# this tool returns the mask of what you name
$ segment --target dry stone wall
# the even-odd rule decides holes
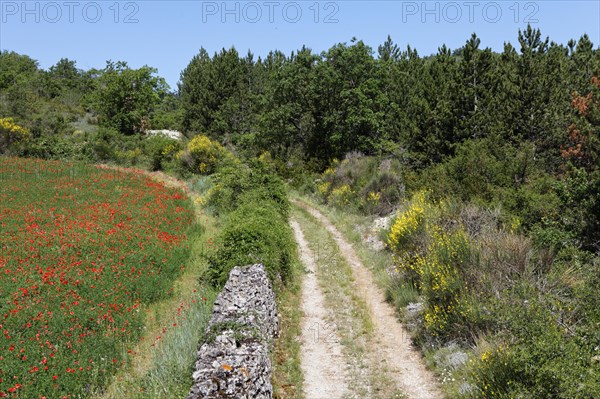
[[[246,398],[267,399],[272,398],[270,347],[278,332],[278,318],[274,293],[263,265],[257,264],[249,266],[233,268],[228,280],[215,302],[211,319],[207,327],[205,341],[198,351],[192,387],[186,399],[211,398],[231,398],[242,399]]]

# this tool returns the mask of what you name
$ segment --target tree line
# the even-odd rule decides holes
[[[63,59],[46,71],[41,70],[36,61],[26,56],[6,51],[0,54],[0,116],[23,120],[35,136],[64,133],[78,116],[91,112],[93,121],[129,136],[149,128],[181,129],[190,137],[200,133],[249,153],[271,152],[277,158],[295,157],[312,161],[320,168],[354,150],[367,155],[398,155],[417,168],[438,163],[454,154],[457,146],[466,140],[488,138],[511,143],[527,142],[533,145],[536,156],[545,159],[550,170],[559,167],[556,153],[567,137],[566,130],[573,118],[572,100],[575,94],[586,95],[594,90],[591,78],[600,70],[600,53],[586,35],[565,45],[552,42],[530,26],[518,33],[518,47],[506,42],[501,54],[483,46],[475,33],[459,49],[451,50],[443,44],[435,55],[421,56],[412,48],[401,49],[389,38],[375,51],[360,40],[337,44],[319,55],[305,47],[288,55],[274,50],[263,58],[239,54],[235,48],[225,49],[211,56],[203,47],[182,72],[176,92],[172,92],[154,68],[131,69],[125,62],[108,62],[104,69],[79,70],[74,61]]]
[[[434,56],[421,57],[411,46],[402,51],[389,37],[375,52],[361,41],[353,39],[350,44],[338,44],[318,56],[305,47],[287,56],[277,50],[255,60],[251,53],[242,57],[233,47],[210,56],[203,48],[182,72],[178,90],[182,111],[181,127],[187,132],[203,132],[216,139],[250,151],[270,150],[274,156],[284,158],[299,154],[306,159],[314,159],[322,167],[352,151],[370,155],[390,154],[405,157],[412,166],[421,167],[440,162],[454,154],[457,145],[468,139],[494,138],[503,142],[517,143],[525,141],[533,144],[536,156],[546,159],[549,170],[558,167],[557,150],[565,142],[566,128],[574,115],[571,105],[573,93],[589,93],[593,89],[592,78],[600,64],[600,54],[586,35],[565,45],[551,42],[530,26],[518,33],[519,49],[506,42],[503,52],[495,53],[489,48],[482,48],[480,40],[474,33],[463,47],[453,51],[443,45]]]
[[[390,37],[375,50],[354,37],[349,43],[339,43],[318,55],[306,46],[288,55],[276,50],[263,57],[240,53],[233,47],[211,55],[202,47],[182,72],[176,90],[172,91],[153,67],[131,68],[124,62],[108,61],[104,69],[80,70],[72,60],[63,59],[46,71],[28,56],[6,51],[0,53],[0,118],[8,118],[28,129],[29,144],[0,149],[0,153],[57,158],[83,156],[93,161],[124,160],[132,164],[148,149],[161,157],[168,142],[144,146],[140,139],[147,129],[180,129],[190,138],[201,133],[244,156],[253,157],[268,151],[285,175],[287,169],[318,172],[351,153],[392,158],[403,166],[407,187],[420,185],[425,180],[467,201],[477,197],[487,204],[502,203],[509,209],[526,209],[531,226],[541,220],[559,220],[563,211],[571,214],[567,219],[578,237],[585,231],[587,245],[598,246],[593,237],[598,230],[599,185],[598,157],[600,52],[586,35],[562,45],[554,42],[530,26],[518,31],[516,47],[507,42],[500,53],[484,47],[475,33],[460,48],[452,50],[443,44],[434,55],[422,56],[413,47],[400,48]],[[549,191],[564,198],[550,210],[538,209]],[[0,143],[15,143],[6,136]],[[513,196],[497,188],[510,189]]]

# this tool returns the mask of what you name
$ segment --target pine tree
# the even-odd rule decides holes
[[[181,97],[183,113],[182,129],[187,133],[206,133],[211,125],[213,118],[213,114],[218,105],[215,95],[211,92],[209,87],[211,78],[212,61],[207,51],[202,47],[198,54],[194,56],[186,68],[182,71],[179,86],[179,93]]]
[[[378,59],[376,65],[377,78],[380,82],[382,99],[382,105],[383,119],[381,129],[381,133],[376,150],[377,153],[387,154],[402,155],[404,148],[402,141],[402,132],[408,123],[407,118],[407,101],[411,88],[409,83],[407,53],[400,50],[398,46],[393,42],[389,35],[386,42],[378,48]]]
[[[547,55],[549,38],[542,39],[540,29],[533,29],[529,24],[524,32],[519,29],[518,40],[521,47],[518,62],[518,74],[520,86],[518,96],[520,104],[520,111],[517,115],[513,132],[518,140],[527,140],[534,141],[542,135],[541,122],[544,117],[544,108],[548,103],[547,82],[548,78],[545,74],[545,62]]]
[[[461,141],[465,139],[486,137],[489,133],[489,117],[491,110],[490,98],[492,94],[494,59],[491,49],[487,48],[483,50],[479,48],[481,41],[474,33],[462,49],[459,67],[459,80],[456,109],[458,113],[458,123],[455,137]]]
[[[570,42],[570,48],[571,70],[570,69],[571,85],[573,90],[579,93],[589,93],[593,88],[591,81],[594,73],[596,73],[599,66],[594,53],[593,44],[586,33],[575,44],[574,40]]]
[[[457,88],[457,63],[450,50],[444,45],[438,49],[438,53],[428,61],[422,78],[423,96],[423,103],[420,111],[419,130],[420,136],[412,138],[412,151],[422,154],[425,162],[434,163],[440,162],[445,157],[451,155],[453,146],[458,140],[454,135],[458,120],[455,108]]]

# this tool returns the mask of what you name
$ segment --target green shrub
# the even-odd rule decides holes
[[[272,165],[260,160],[250,160],[247,165],[240,162],[232,162],[220,168],[212,178],[214,184],[208,191],[208,202],[210,207],[224,216],[224,225],[216,240],[216,249],[210,256],[211,265],[207,277],[212,284],[219,286],[225,283],[232,267],[258,263],[264,264],[273,282],[287,282],[295,248],[292,232],[287,222],[289,207],[285,185],[281,179],[273,172]]]
[[[210,258],[211,266],[208,273],[208,278],[214,285],[221,286],[226,282],[230,270],[236,266],[258,263],[264,264],[272,281],[286,281],[289,276],[291,256],[295,248],[291,232],[286,220],[270,202],[263,203],[252,201],[246,201],[227,216],[225,224],[217,240],[217,249]]]
[[[237,208],[242,201],[243,197],[250,197],[259,204],[262,200],[272,202],[281,214],[287,217],[289,209],[289,205],[285,186],[283,182],[270,168],[259,162],[254,162],[250,161],[250,165],[240,163],[242,162],[229,164],[221,168],[214,175],[214,186],[211,192],[209,203],[217,212],[224,213],[230,212]]]
[[[540,223],[534,225],[531,231],[531,237],[537,248],[548,248],[554,252],[558,252],[568,247],[576,245],[577,242],[575,233],[565,230],[556,220],[542,219]]]
[[[141,139],[137,136],[126,136],[113,129],[105,128],[100,128],[96,133],[89,136],[84,151],[92,162],[113,162],[130,166],[137,164],[142,158],[143,154],[141,150]]]
[[[563,225],[565,230],[572,232],[578,237],[585,249],[595,252],[600,252],[600,243],[598,240],[598,233],[600,230],[600,170],[587,171],[583,168],[571,168],[565,177],[554,186],[561,202],[560,214],[561,218],[560,220]]]
[[[161,135],[155,135],[145,139],[143,143],[144,152],[149,159],[150,163],[150,169],[154,171],[164,169],[168,164],[174,160],[175,156],[181,149],[181,142]]]
[[[536,161],[534,149],[529,143],[516,146],[507,143],[500,145],[493,137],[475,140],[469,140],[457,146],[455,156],[425,170],[421,173],[419,189],[430,189],[435,197],[443,196],[457,198],[464,202],[471,202],[482,207],[502,207],[501,217],[509,224],[517,217],[524,231],[528,231],[542,220],[559,220],[572,209],[578,209],[571,206],[561,209],[561,200],[556,177],[545,172],[543,166]]]
[[[219,213],[225,213],[233,211],[237,206],[237,199],[251,186],[249,178],[251,174],[250,169],[247,165],[241,163],[238,165],[227,165],[220,168],[216,173],[212,175],[213,180],[213,184],[208,201],[210,207]]]
[[[506,211],[506,215],[514,215],[519,217],[523,226],[527,231],[542,220],[556,220],[560,218],[560,201],[553,187],[556,180],[546,175],[530,179],[527,184],[517,188],[511,187],[497,189],[495,202],[501,204]]]
[[[495,309],[505,329],[499,333],[499,339],[502,343],[491,349],[485,349],[469,364],[470,381],[476,388],[474,397],[497,398],[530,398],[534,399],[557,398],[571,399],[596,397],[600,384],[600,363],[593,360],[598,353],[597,344],[589,334],[582,335],[579,328],[572,328],[561,318],[565,318],[566,303],[551,294],[543,297],[538,296],[536,287],[521,282],[512,292],[505,292],[510,299]],[[513,311],[518,306],[519,312]]]
[[[600,301],[597,294],[597,287],[600,282],[598,260],[591,260],[591,255],[570,245],[554,248],[558,253],[553,257],[543,250],[532,251],[532,245],[523,237],[506,234],[497,236],[479,249],[482,254],[481,271],[487,278],[488,292],[483,296],[496,320],[492,331],[509,345],[505,357],[492,368],[487,364],[479,364],[473,369],[478,377],[480,393],[487,392],[485,397],[522,398],[591,398],[600,390],[599,365],[592,359],[600,353],[598,346],[600,339]]]
[[[43,135],[33,139],[27,143],[27,146],[22,149],[20,155],[28,157],[32,157],[44,159],[67,160],[81,160],[86,161],[90,160],[86,151],[86,143],[83,138],[70,135]]]
[[[259,206],[271,207],[275,209],[279,215],[287,219],[289,212],[289,203],[286,196],[285,187],[281,184],[277,184],[271,183],[248,190],[241,194],[238,199],[238,203],[241,204],[253,203]]]
[[[382,159],[375,157],[365,157],[358,153],[351,153],[341,162],[334,161],[331,167],[325,170],[321,177],[315,181],[315,191],[324,201],[331,205],[345,210],[352,209],[368,214],[386,215],[393,211],[404,194],[404,186],[402,182],[402,169],[400,163],[393,159]]]

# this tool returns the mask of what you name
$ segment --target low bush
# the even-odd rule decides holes
[[[504,292],[514,300],[511,304],[507,301],[497,308],[497,314],[504,328],[493,338],[499,342],[494,348],[484,350],[474,358],[469,367],[470,382],[475,388],[472,397],[499,398],[595,398],[600,390],[600,364],[598,360],[597,333],[590,335],[591,330],[587,324],[594,319],[578,320],[579,327],[572,325],[573,320],[568,319],[570,301],[565,301],[552,294],[540,296],[537,288],[526,283],[515,286],[514,292]],[[520,303],[513,302],[518,298]],[[517,305],[519,310],[515,312]]]
[[[105,128],[100,128],[96,133],[89,136],[83,149],[83,151],[87,159],[92,162],[113,162],[128,166],[136,165],[142,159],[142,153],[141,148],[142,144],[140,136],[126,136],[113,129]]]
[[[289,205],[285,186],[281,178],[267,165],[256,160],[244,164],[239,161],[233,161],[220,168],[213,176],[214,186],[211,192],[209,203],[214,210],[220,213],[226,213],[235,210],[240,204],[244,198],[253,198],[259,205],[262,200],[272,202],[282,215],[288,216]]]
[[[195,136],[187,145],[185,149],[179,152],[177,156],[181,164],[189,171],[196,174],[208,175],[213,173],[226,161],[232,158],[232,154],[217,142],[210,139],[206,136],[201,134]]]
[[[320,178],[315,181],[315,192],[324,202],[341,209],[351,209],[367,214],[386,215],[393,211],[404,195],[404,186],[402,182],[402,169],[400,164],[397,160],[363,156],[359,153],[351,153],[341,162],[336,162],[322,174]]]
[[[78,160],[85,161],[89,160],[90,151],[88,151],[89,146],[86,141],[88,137],[84,135],[78,136],[71,134],[66,135],[59,134],[55,135],[43,135],[30,140],[24,148],[20,151],[19,155],[27,157],[31,157],[44,159],[63,160]]]
[[[600,168],[596,166],[596,169],[589,171],[583,168],[579,168],[569,167],[567,172],[563,179],[554,186],[561,201],[560,216],[559,220],[564,230],[577,237],[580,245],[591,252],[600,253],[600,241],[597,234],[600,230]]]
[[[180,141],[159,135],[155,135],[145,139],[143,143],[144,154],[148,157],[150,169],[153,171],[167,169],[173,169],[174,167],[173,163],[176,155],[181,149],[182,145]]]
[[[214,285],[221,286],[226,282],[230,270],[236,266],[258,263],[264,264],[272,281],[285,281],[289,275],[294,243],[286,220],[272,203],[262,203],[250,200],[243,203],[226,217],[226,222],[217,240],[217,249],[211,257],[211,267],[209,271],[209,279]]]
[[[260,160],[250,160],[247,165],[240,162],[222,167],[213,177],[214,186],[210,190],[208,203],[213,210],[224,216],[224,224],[216,240],[216,249],[210,256],[211,266],[206,277],[214,286],[222,286],[226,281],[232,267],[256,263],[264,264],[272,281],[286,283],[290,275],[290,269],[295,249],[292,233],[287,221],[289,209],[285,186],[282,180],[274,174],[269,165]]]

